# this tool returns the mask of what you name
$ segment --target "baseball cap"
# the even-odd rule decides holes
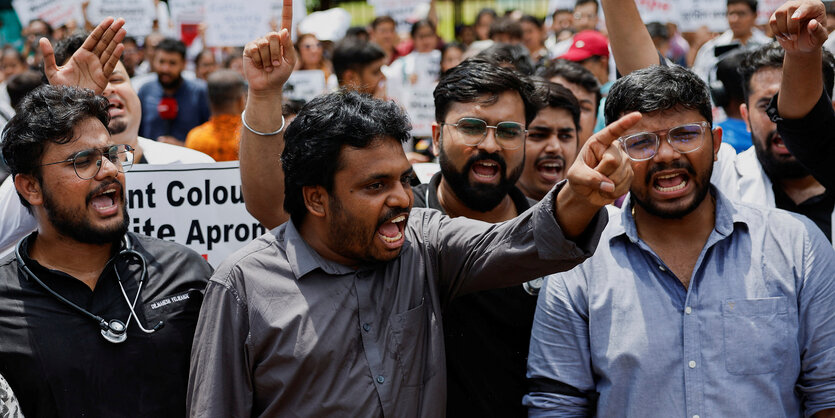
[[[586,30],[575,34],[571,45],[566,53],[559,57],[560,58],[576,62],[583,61],[594,56],[603,56],[608,58],[609,55],[608,42],[607,38],[599,32],[592,30]]]

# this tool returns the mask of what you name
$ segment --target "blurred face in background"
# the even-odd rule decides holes
[[[523,37],[522,41],[524,45],[532,55],[543,48],[544,34],[541,27],[529,21],[521,21]]]
[[[320,69],[323,58],[323,50],[321,42],[313,35],[304,35],[298,42],[298,46],[300,57],[301,69]]]
[[[444,72],[451,68],[455,67],[462,62],[463,58],[464,51],[456,47],[448,47],[443,53],[441,61],[441,72]]]
[[[735,38],[740,39],[746,39],[751,35],[756,19],[756,13],[751,10],[747,4],[739,3],[734,4],[729,4],[727,7],[727,17],[729,26],[733,33]]]
[[[385,21],[379,24],[370,31],[370,39],[382,47],[384,51],[388,51],[392,49],[397,45],[398,39],[394,23]]]
[[[414,33],[414,38],[415,52],[424,53],[432,51],[437,47],[438,41],[435,31],[430,25],[421,25]]]
[[[491,26],[494,20],[493,16],[485,13],[481,15],[475,23],[475,28],[476,36],[478,40],[484,40],[488,39],[490,26]]]
[[[585,3],[575,7],[573,19],[575,31],[578,32],[585,30],[595,30],[598,22],[598,13],[596,4],[592,3]]]

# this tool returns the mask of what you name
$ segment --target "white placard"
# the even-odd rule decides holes
[[[414,19],[416,13],[419,7],[428,7],[423,5],[428,5],[430,1],[420,0],[375,0],[373,4],[376,16],[382,16],[387,15],[393,18],[396,22],[397,32],[402,33],[408,33],[411,29],[411,24],[409,20]]]
[[[76,0],[12,0],[12,6],[18,17],[23,27],[26,27],[31,20],[38,18],[42,19],[54,27],[59,27],[73,19],[79,26],[83,26],[84,20],[80,1]]]
[[[317,96],[327,92],[327,88],[326,84],[325,75],[322,70],[301,70],[292,72],[283,89],[283,96],[288,99],[309,101]]]
[[[433,93],[439,77],[440,69],[440,51],[434,50],[427,53],[412,53],[395,61],[386,71],[387,81],[387,94],[402,105],[408,115],[412,126],[412,136],[419,137],[431,136],[431,126],[435,119],[434,97]]]
[[[553,14],[556,10],[573,10],[576,4],[576,0],[549,0],[548,9],[548,18],[552,18]]]
[[[726,16],[727,6],[727,0],[690,0],[688,1],[680,1],[678,4],[680,15],[680,22],[679,29],[683,32],[693,32],[697,30],[702,26],[705,26],[712,31],[717,32],[723,32],[728,29],[728,25]]]
[[[126,199],[130,221],[129,229],[134,232],[172,241],[185,245],[203,256],[212,266],[217,267],[226,257],[267,231],[264,227],[247,212],[243,200],[238,161],[205,164],[135,165],[126,175],[127,190]]]
[[[205,0],[169,0],[168,2],[172,21],[176,22],[177,25],[184,23],[189,23],[191,24],[203,22],[205,17]]]
[[[757,10],[758,8],[756,24],[762,25],[763,24],[767,24],[772,14],[781,6],[787,1],[785,0],[759,0]]]
[[[677,2],[673,0],[635,0],[638,9],[644,23],[656,22],[665,23],[670,22],[678,24],[680,16],[677,5]]]
[[[153,0],[91,0],[87,9],[87,14],[88,18],[93,24],[97,24],[107,17],[120,17],[124,18],[125,22],[124,28],[129,36],[139,37],[143,37],[151,33],[153,29],[153,23],[156,18],[156,7]]]
[[[206,39],[206,45],[212,47],[241,46],[262,36],[270,31],[271,9],[271,4],[269,0],[250,0],[245,3],[234,2],[227,0],[206,0],[205,7]]]

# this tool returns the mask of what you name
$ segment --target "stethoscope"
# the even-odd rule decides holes
[[[137,325],[140,330],[148,334],[154,333],[164,326],[164,322],[160,321],[156,326],[149,330],[142,326],[139,319],[134,310],[139,298],[144,281],[147,275],[146,261],[143,255],[132,249],[129,236],[125,235],[123,240],[124,248],[111,260],[121,291],[131,313],[125,322],[115,319],[108,321],[86,310],[57,293],[37,277],[26,265],[21,255],[20,250],[22,244],[26,238],[21,239],[16,246],[15,254],[19,267],[25,274],[36,282],[51,295],[76,311],[94,320],[101,329],[101,333],[105,340],[112,343],[123,343],[127,337],[126,330],[135,315]],[[126,292],[114,260],[122,255],[139,261],[141,265],[141,273],[136,294],[132,303]]]

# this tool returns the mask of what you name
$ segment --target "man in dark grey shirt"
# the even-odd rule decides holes
[[[191,416],[444,416],[446,383],[441,305],[459,294],[515,284],[574,266],[592,253],[605,222],[600,209],[623,193],[632,176],[623,154],[612,141],[640,118],[630,114],[591,140],[567,177],[538,204],[509,222],[490,224],[463,218],[451,219],[434,210],[414,209],[410,181],[413,174],[400,143],[409,137],[409,121],[396,105],[346,91],[317,98],[304,107],[287,131],[282,158],[285,190],[284,207],[292,219],[230,257],[218,270],[208,286],[193,349],[188,403]],[[274,134],[279,124],[268,116],[281,100],[280,91],[293,65],[293,57],[274,54],[278,50],[292,51],[288,33],[283,30],[249,44],[244,55],[250,90],[244,121],[249,134]]]

